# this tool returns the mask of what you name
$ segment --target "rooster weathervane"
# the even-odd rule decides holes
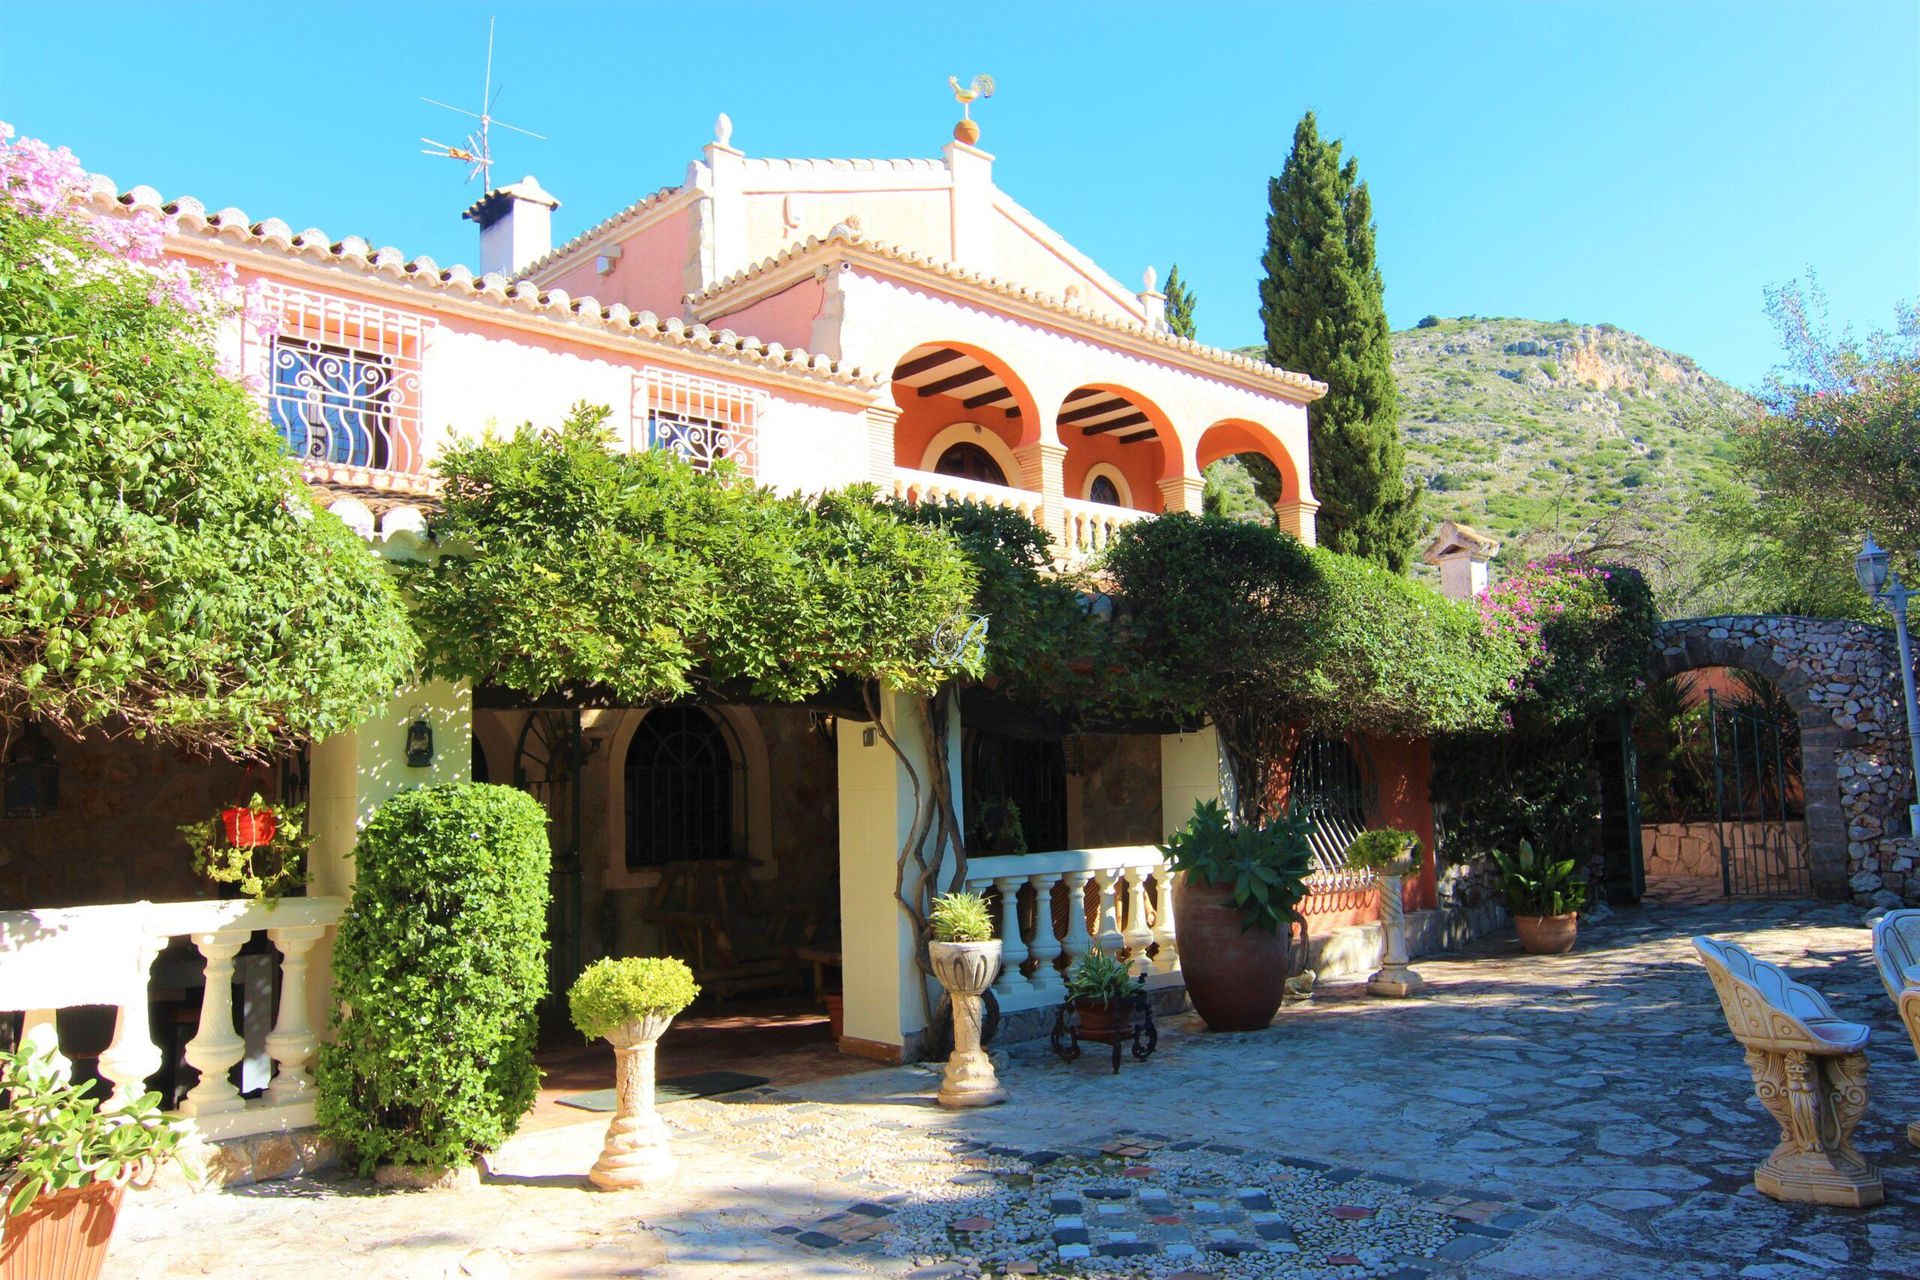
[[[963,119],[954,126],[954,137],[960,142],[971,145],[977,141],[980,135],[979,125],[971,120],[970,111],[971,104],[978,99],[991,98],[996,88],[991,76],[982,74],[974,77],[969,85],[963,87],[956,77],[949,76],[949,84],[956,99],[963,107]]]

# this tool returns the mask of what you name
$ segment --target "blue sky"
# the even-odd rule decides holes
[[[1267,178],[1282,166],[1296,118],[1308,108],[1352,149],[1373,189],[1391,321],[1403,328],[1429,312],[1614,322],[1695,357],[1719,376],[1751,385],[1779,356],[1761,289],[1815,269],[1840,321],[1864,329],[1890,326],[1896,303],[1920,296],[1920,3],[1237,4],[1003,3],[468,4],[132,5],[0,0],[0,119],[74,149],[90,168],[136,183],[457,262],[476,258],[461,169],[419,154],[419,135],[449,138],[462,126],[418,95],[469,104],[479,96],[488,15],[499,16],[499,116],[549,135],[544,143],[496,133],[497,178],[532,172],[564,202],[557,230],[564,237],[682,174],[724,109],[749,155],[936,156],[956,115],[945,77],[993,73],[1000,93],[977,111],[1000,185],[1126,282],[1176,260],[1200,294],[1201,338],[1227,347],[1259,340],[1256,300]]]

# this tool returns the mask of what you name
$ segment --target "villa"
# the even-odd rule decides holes
[[[172,216],[167,252],[194,264],[227,263],[263,286],[280,324],[270,336],[233,324],[224,356],[247,377],[322,503],[391,558],[428,556],[436,457],[456,435],[560,419],[576,401],[610,406],[618,449],[667,449],[778,490],[814,492],[862,482],[911,502],[962,500],[1019,510],[1046,530],[1063,564],[1097,553],[1127,521],[1201,507],[1204,467],[1227,455],[1263,454],[1281,476],[1278,526],[1312,543],[1317,503],[1308,486],[1308,407],[1325,389],[1311,378],[1173,335],[1150,267],[1139,290],[1120,283],[994,184],[992,154],[957,138],[934,160],[785,160],[748,157],[724,115],[684,177],[554,246],[555,198],[531,177],[488,191],[464,213],[479,226],[479,273],[225,209],[96,180],[90,204],[105,216],[149,208]],[[327,1007],[329,935],[351,883],[354,832],[399,789],[472,777],[526,788],[548,808],[555,856],[552,965],[556,991],[596,955],[684,955],[715,994],[778,990],[843,1002],[842,1051],[890,1062],[918,1054],[927,1030],[911,929],[893,900],[896,856],[912,812],[908,777],[853,704],[620,706],[587,690],[565,699],[435,683],[406,691],[363,724],[262,771],[123,741],[26,738],[14,750],[0,830],[0,907],[59,923],[0,957],[0,1004],[27,1009],[27,1027],[123,1088],[190,1064],[200,1081],[178,1105],[212,1139],[280,1132],[311,1123],[313,1086],[305,1067]],[[955,795],[1017,806],[1025,839],[1018,848],[974,846],[966,882],[996,897],[1008,964],[994,990],[1003,1017],[1059,1003],[1061,959],[1098,944],[1148,962],[1153,987],[1180,986],[1178,947],[1156,843],[1220,786],[1217,745],[1209,728],[1125,725],[1067,737],[974,689],[950,724]],[[1347,838],[1369,824],[1413,829],[1429,852],[1406,897],[1414,911],[1438,907],[1425,741],[1304,737],[1289,784],[1320,815],[1322,882],[1307,907],[1316,937],[1378,918],[1373,882],[1338,870]],[[273,908],[213,899],[163,834],[255,789],[307,803],[316,839],[309,896]],[[1435,546],[1460,594],[1484,582],[1485,538]],[[1357,970],[1374,959],[1372,934],[1351,929],[1324,963]]]

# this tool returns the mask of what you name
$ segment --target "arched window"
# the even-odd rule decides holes
[[[680,861],[723,859],[737,857],[734,816],[734,763],[725,734],[715,720],[697,708],[667,707],[650,711],[637,728],[625,756],[626,861],[630,870]]]
[[[1345,850],[1366,827],[1369,796],[1360,765],[1348,744],[1339,738],[1317,735],[1304,741],[1294,755],[1289,774],[1289,800],[1304,810],[1314,823],[1310,841],[1321,870],[1336,870],[1344,866]]]
[[[1091,502],[1117,506],[1124,505],[1118,487],[1108,475],[1097,475],[1092,480],[1088,490],[1088,498]]]
[[[983,447],[971,443],[961,442],[948,447],[939,458],[934,470],[940,474],[1000,485],[1005,485],[1007,481],[1002,469],[992,456]]]

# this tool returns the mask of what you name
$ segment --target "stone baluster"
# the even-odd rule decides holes
[[[1054,962],[1065,950],[1064,936],[1056,929],[1053,905],[1054,888],[1064,879],[1060,873],[1038,873],[1028,878],[1034,890],[1035,926],[1033,937],[1028,953],[1036,963],[1030,981],[1032,988],[1045,1004],[1064,999],[1064,982]]]
[[[1001,895],[1000,920],[1002,969],[992,985],[996,995],[1009,1000],[1014,992],[1024,986],[1026,980],[1020,969],[1030,952],[1022,936],[1019,907],[1019,890],[1027,877],[1021,876],[1001,876],[991,882]]]
[[[1088,871],[1075,869],[1064,873],[1063,878],[1067,885],[1067,929],[1063,953],[1069,967],[1093,947],[1093,939],[1088,927],[1085,890],[1093,874]]]
[[[1138,866],[1128,866],[1121,873],[1126,883],[1126,916],[1123,937],[1129,952],[1130,962],[1145,962],[1147,948],[1155,938],[1146,921],[1146,910],[1144,889],[1145,869]]]
[[[1118,902],[1117,885],[1120,873],[1111,869],[1099,869],[1092,874],[1097,886],[1095,943],[1101,950],[1117,956],[1125,944],[1125,938],[1120,929],[1117,917]]]
[[[1156,887],[1152,934],[1157,946],[1154,967],[1157,973],[1170,973],[1178,970],[1179,964],[1177,941],[1172,904],[1173,893],[1172,874],[1163,863],[1153,871]]]
[[[199,1080],[180,1104],[179,1113],[190,1116],[219,1114],[243,1110],[246,1103],[226,1076],[230,1068],[244,1056],[246,1045],[234,1028],[232,1002],[234,959],[249,935],[246,930],[221,930],[193,933],[190,937],[206,961],[206,983],[196,1034],[185,1047],[184,1058],[199,1074]]]
[[[19,1047],[23,1053],[38,1053],[48,1056],[57,1074],[64,1080],[71,1080],[71,1062],[60,1050],[56,1009],[36,1009],[25,1011]]]
[[[326,926],[312,925],[268,929],[268,936],[281,953],[281,978],[278,1017],[265,1045],[280,1069],[264,1094],[269,1104],[282,1105],[309,1101],[315,1097],[315,1085],[310,1065],[318,1045],[310,1022],[307,960],[310,949],[326,934]]]
[[[135,957],[135,985],[126,1001],[117,1007],[112,1038],[97,1060],[101,1075],[113,1085],[107,1108],[124,1107],[148,1092],[145,1081],[164,1065],[164,1054],[152,1039],[147,1007],[149,972],[162,943],[159,938],[149,935],[142,938]]]

